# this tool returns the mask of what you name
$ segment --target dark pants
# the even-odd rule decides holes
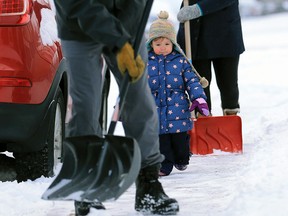
[[[189,146],[190,142],[190,136],[186,133],[188,132],[184,132],[180,133],[164,134],[159,135],[160,141],[160,152],[165,156],[165,160],[162,162],[161,167],[161,171],[165,173],[166,174],[170,174],[173,168],[173,164],[185,165],[189,164],[189,154],[190,150]]]
[[[193,60],[193,64],[196,69],[199,73],[199,74],[207,79],[209,83],[211,83],[212,75],[212,64],[214,69],[215,73],[216,82],[220,92],[221,102],[222,109],[234,109],[239,108],[239,98],[238,77],[238,73],[239,55],[238,57],[228,58],[222,58],[203,60]],[[207,97],[207,102],[211,112],[212,105],[211,100],[210,89],[210,85],[204,89]]]
[[[84,136],[91,135],[103,136],[102,129],[99,120],[101,105],[101,101],[102,93],[101,89],[102,81],[102,61],[103,45],[99,44],[94,41],[87,41],[85,42],[69,40],[61,40],[63,51],[67,60],[69,69],[69,93],[72,99],[72,115],[67,124],[66,133],[66,137]],[[144,74],[137,82],[130,85],[127,94],[124,107],[121,116],[123,127],[125,131],[125,136],[132,137],[136,140],[139,145],[141,152],[141,168],[160,164],[163,160],[164,156],[160,154],[159,145],[159,121],[155,101],[148,86],[147,75],[147,69]],[[117,67],[117,63],[112,65],[113,59],[105,55],[106,62],[112,62],[109,66],[119,86],[122,79],[121,73],[112,66]],[[146,61],[147,53],[144,41],[139,50],[141,55]],[[141,118],[139,114],[141,112]]]

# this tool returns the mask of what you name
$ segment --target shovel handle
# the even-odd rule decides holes
[[[121,83],[119,92],[120,92],[119,96],[117,99],[116,105],[113,113],[110,125],[109,124],[108,134],[113,134],[115,130],[117,122],[118,121],[122,111],[124,104],[125,99],[130,85],[130,79],[131,79],[129,74],[126,70],[126,72]],[[147,0],[143,13],[139,26],[138,30],[136,34],[135,41],[133,45],[135,58],[136,58],[144,33],[148,18],[149,18],[150,12],[153,4],[153,0]]]
[[[186,20],[184,24],[185,38],[185,45],[186,55],[188,59],[192,60],[191,44],[190,35],[190,23],[188,19],[187,22]],[[189,6],[189,0],[183,0],[183,5],[185,6]]]

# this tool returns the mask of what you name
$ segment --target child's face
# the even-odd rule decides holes
[[[173,49],[173,44],[170,39],[162,37],[158,38],[157,38],[152,41],[151,46],[153,49],[155,53],[155,54],[159,55],[163,55],[165,56],[171,53]]]

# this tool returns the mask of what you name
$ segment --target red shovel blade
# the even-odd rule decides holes
[[[204,155],[207,154],[212,154],[214,149],[219,150],[226,152],[237,153],[242,153],[242,127],[241,118],[238,116],[210,116],[208,117],[200,117],[194,120],[194,125],[193,129],[189,132],[191,137],[190,140],[190,151],[194,154]]]

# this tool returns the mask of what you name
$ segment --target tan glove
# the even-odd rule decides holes
[[[126,42],[125,44],[118,53],[116,59],[117,57],[117,61],[118,67],[121,73],[124,75],[125,71],[128,70],[128,72],[131,78],[132,78],[132,82],[135,82],[140,79],[143,74],[145,67],[145,65],[140,55],[137,56],[135,60],[134,57],[134,51],[130,43]]]

